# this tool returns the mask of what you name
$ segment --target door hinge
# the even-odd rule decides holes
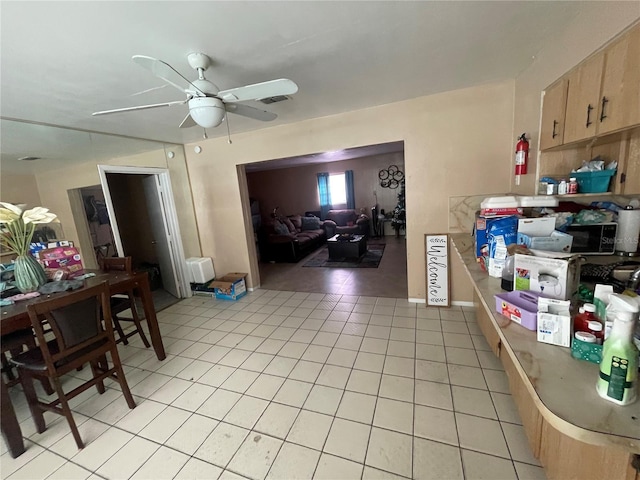
[[[621,173],[620,180],[620,184],[622,184],[626,182],[626,173]]]

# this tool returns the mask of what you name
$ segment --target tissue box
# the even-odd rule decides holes
[[[537,329],[537,339],[539,342],[568,347],[570,346],[571,330],[570,300],[568,301],[539,297],[538,302]]]
[[[580,275],[580,256],[567,254],[538,251],[533,251],[534,256],[518,254],[514,255],[514,290],[531,290],[542,294],[547,297],[563,300],[570,300],[577,292]]]
[[[246,284],[245,279],[248,274],[246,273],[234,273],[228,273],[217,279],[209,283],[209,288],[213,288],[216,299],[236,300],[247,294]]]
[[[573,240],[573,236],[561,232],[555,231],[555,218],[551,217],[543,217],[541,218],[535,218],[519,219],[518,226],[517,243],[526,246],[531,249],[570,253]]]
[[[517,243],[520,245],[524,245],[531,249],[559,252],[570,252],[572,247],[573,237],[565,233],[557,231],[553,231],[549,236],[539,237],[529,236],[529,235],[518,232],[517,239]]]
[[[496,305],[496,311],[501,314],[509,318],[514,322],[519,324],[528,329],[535,331],[537,326],[538,297],[541,295],[535,292],[514,291],[508,293],[495,295]]]

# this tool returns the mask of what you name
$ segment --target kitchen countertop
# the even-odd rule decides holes
[[[595,387],[599,369],[598,365],[571,358],[571,349],[537,342],[536,333],[528,330],[495,311],[495,294],[504,293],[500,286],[500,279],[491,277],[479,267],[475,259],[474,240],[470,234],[450,234],[454,249],[462,261],[480,300],[493,322],[502,342],[502,347],[522,369],[528,378],[543,407],[540,412],[552,424],[569,435],[600,444],[618,445],[635,453],[640,453],[640,399],[633,404],[623,407],[607,401],[598,396]]]

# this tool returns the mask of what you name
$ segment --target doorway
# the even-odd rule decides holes
[[[186,276],[184,255],[168,171],[161,168],[127,167],[98,166],[104,199],[111,223],[116,255],[121,256],[131,256],[134,267],[137,271],[148,271],[156,310],[159,310],[180,299],[191,295]]]
[[[392,228],[402,220],[402,234],[406,232],[404,220],[405,216],[404,191],[400,186],[404,186],[404,141],[386,143],[239,165],[238,174],[249,241],[251,236],[257,239],[249,247],[250,256],[255,262],[253,277],[261,287],[275,289],[335,293],[339,291],[360,295],[407,296],[407,259],[405,235],[400,235],[400,229]],[[320,206],[317,179],[319,173],[343,174],[348,170],[352,171],[356,211],[366,215],[377,228],[371,231],[370,244],[385,244],[383,257],[377,268],[303,268],[304,264],[323,248],[311,252],[298,263],[271,263],[260,255],[260,242],[265,240],[268,231],[265,227],[271,222],[273,216],[304,215],[314,214],[323,220]],[[332,205],[332,209],[342,209],[347,205]],[[393,184],[388,180],[387,176],[393,176]],[[393,289],[387,288],[391,282]]]

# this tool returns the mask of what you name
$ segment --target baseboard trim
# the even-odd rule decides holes
[[[471,307],[475,307],[474,306],[473,302],[465,301],[451,301],[451,306]],[[407,300],[411,303],[427,304],[426,303],[426,299],[418,298],[410,298]]]
[[[469,301],[452,301],[451,304],[453,306],[470,307],[474,307],[474,303]]]

